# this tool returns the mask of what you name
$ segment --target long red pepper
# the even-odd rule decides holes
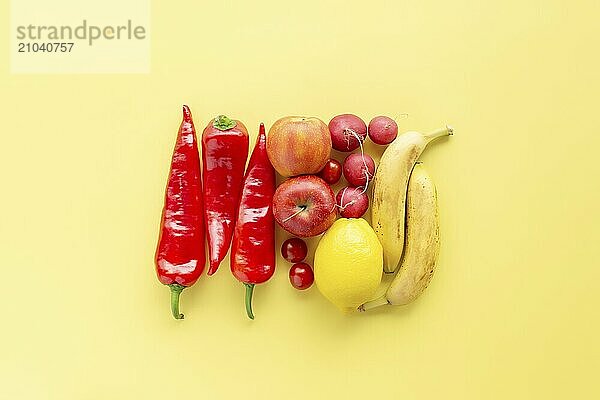
[[[183,319],[184,315],[179,313],[179,296],[182,290],[194,284],[201,274],[205,265],[205,235],[202,211],[202,192],[200,164],[196,136],[191,113],[188,107],[183,105],[183,120],[180,126],[175,146],[166,190],[164,207],[162,215],[160,235],[156,252],[156,269],[159,281],[164,284],[169,286],[171,291],[171,310],[175,319]]]
[[[246,171],[233,239],[230,262],[231,271],[235,277],[245,285],[246,289],[245,301],[247,314],[250,319],[254,319],[252,308],[252,297],[254,285],[262,283],[271,278],[275,269],[275,229],[272,205],[272,201],[275,190],[275,172],[268,158],[266,150],[266,137],[264,125],[261,123],[257,140]]]
[[[231,243],[237,209],[248,152],[249,140],[246,127],[239,121],[233,120],[223,115],[221,115],[211,121],[204,130],[202,136],[203,180],[204,186],[205,220],[207,232],[210,265],[208,271],[208,275],[215,273],[226,254]]]

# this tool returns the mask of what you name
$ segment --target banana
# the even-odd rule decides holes
[[[437,194],[435,186],[429,175],[421,164],[416,164],[410,177],[407,192],[406,231],[406,243],[401,266],[384,296],[366,303],[359,307],[359,311],[365,311],[381,305],[405,305],[415,300],[427,287],[433,275],[440,245],[437,200]]]
[[[405,211],[406,194],[409,177],[416,161],[429,143],[437,138],[453,134],[453,129],[448,126],[430,134],[424,135],[413,131],[402,134],[393,141],[383,153],[373,181],[373,202],[371,212],[372,225],[383,247],[384,255],[383,270],[387,273],[395,272],[400,261],[404,247]]]

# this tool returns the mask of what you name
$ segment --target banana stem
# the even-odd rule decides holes
[[[432,132],[428,134],[424,135],[427,140],[430,141],[440,137],[453,135],[454,130],[451,126],[447,125],[445,127]]]
[[[367,311],[380,306],[388,305],[390,304],[385,295],[383,295],[383,296],[365,303],[360,306],[359,305],[358,311],[362,312]]]

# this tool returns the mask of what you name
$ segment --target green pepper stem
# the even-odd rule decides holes
[[[252,300],[253,290],[255,285],[253,284],[244,283],[246,290],[245,301],[246,311],[249,318],[253,320],[254,318],[253,312],[252,309]]]
[[[171,293],[171,308],[172,314],[175,319],[184,319],[184,314],[179,312],[179,298],[181,293],[186,287],[178,284],[171,284],[169,285]]]
[[[227,116],[223,115],[219,115],[214,119],[213,126],[214,127],[219,130],[223,131],[231,129],[237,125],[236,121],[227,117]]]

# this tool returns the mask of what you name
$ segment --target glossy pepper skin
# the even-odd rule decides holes
[[[160,282],[171,287],[171,308],[174,318],[183,319],[184,315],[179,313],[179,296],[182,290],[194,284],[200,276],[205,266],[205,234],[202,211],[203,211],[200,162],[196,136],[191,113],[187,106],[183,106],[183,120],[180,126],[172,158],[171,166],[167,184],[164,207],[162,214],[160,233],[156,254],[156,271]]]
[[[275,229],[272,202],[275,189],[275,171],[268,158],[266,150],[266,137],[264,125],[261,123],[258,137],[245,174],[242,194],[238,211],[233,240],[230,263],[231,270],[234,276],[246,286],[246,310],[249,318],[254,319],[251,304],[254,285],[262,283],[271,278],[275,269]]]
[[[203,132],[202,138],[203,178],[204,187],[205,221],[208,239],[209,259],[208,275],[214,274],[225,257],[231,243],[237,210],[248,152],[249,140],[247,129],[240,121],[233,120],[221,115],[209,122]]]

